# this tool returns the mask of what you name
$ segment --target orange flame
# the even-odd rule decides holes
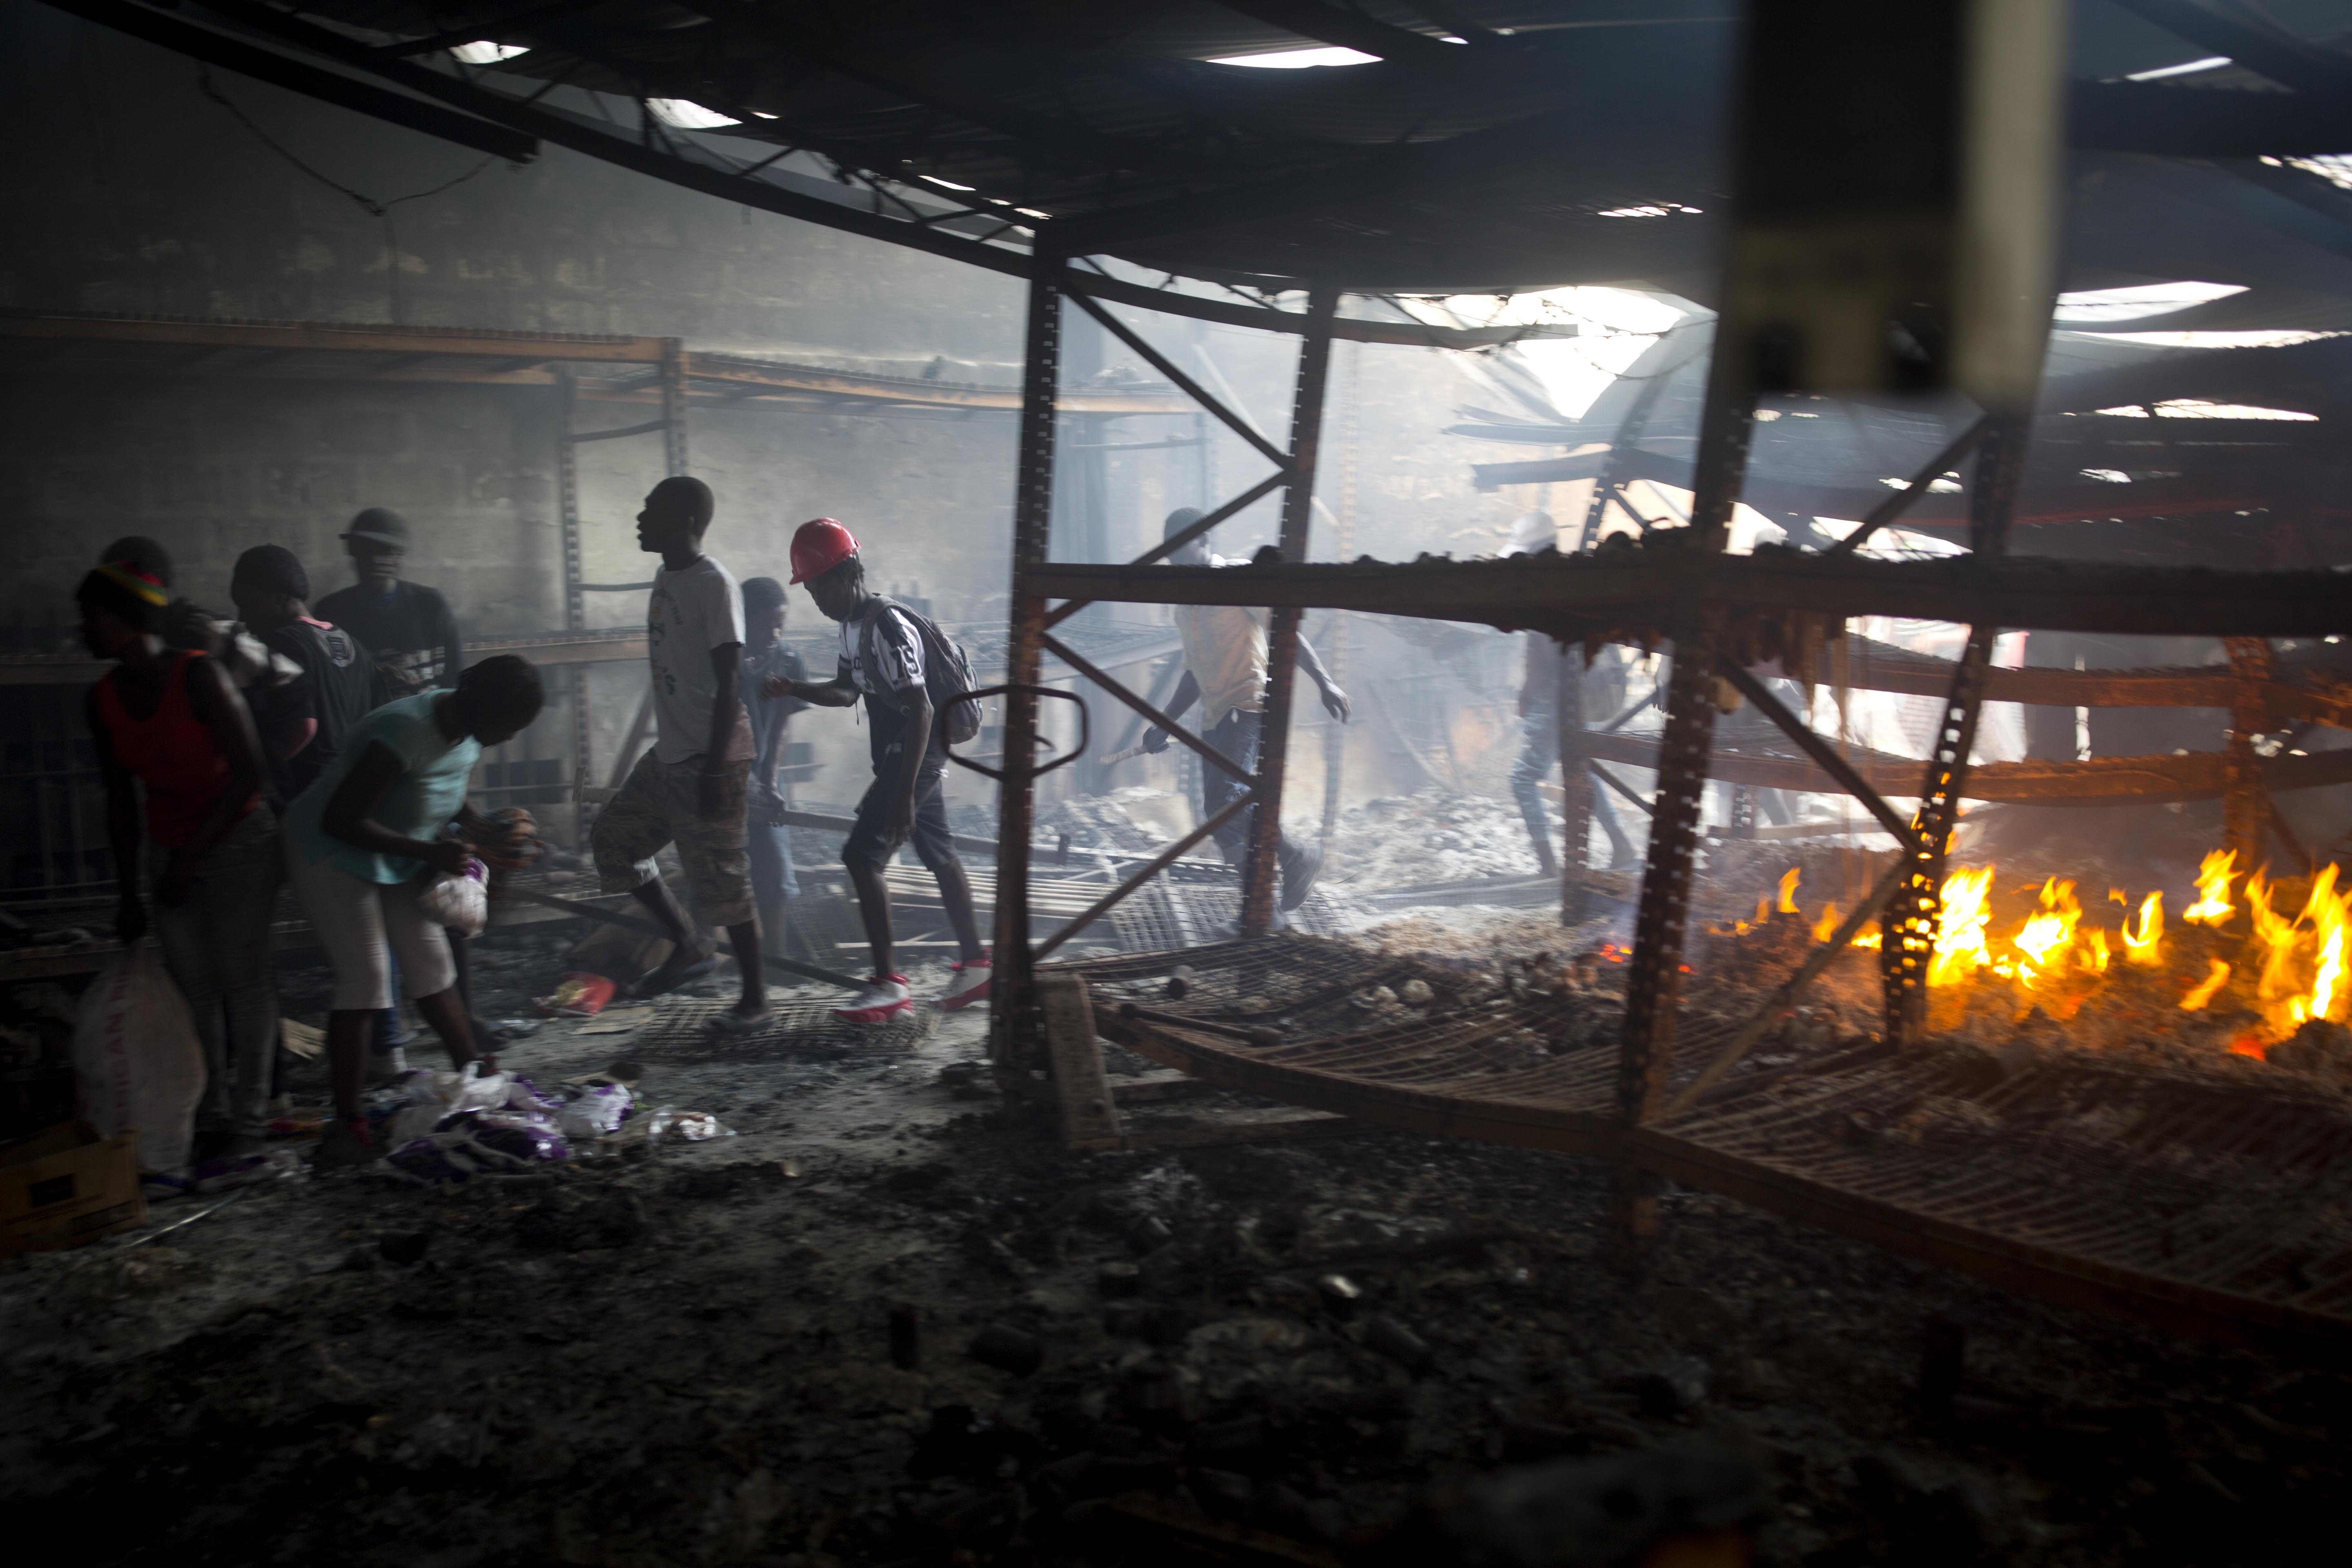
[[[2138,929],[2136,932],[2128,917],[2120,929],[2127,963],[2137,966],[2153,967],[2160,963],[2159,945],[2163,929],[2162,895],[2160,890],[2149,893],[2142,902],[2138,915]]]
[[[1993,870],[1990,867],[1952,871],[1945,879],[1927,983],[1932,987],[1966,982],[1977,969],[1993,962],[1984,936],[1990,918],[1989,897]]]
[[[2110,947],[2105,931],[2094,928],[2080,943],[2075,953],[2076,965],[2088,973],[2100,974],[2105,973],[2111,960]]]
[[[2230,884],[2238,874],[2234,869],[2236,850],[2209,852],[2203,858],[2197,878],[2200,896],[2197,901],[2182,911],[2182,920],[2193,923],[2209,923],[2218,926],[2227,922],[2235,912],[2229,898]]]
[[[1801,868],[1792,867],[1780,878],[1777,912],[1794,914],[1801,913],[1794,898],[1801,878]]]
[[[1832,902],[1824,906],[1821,915],[1811,929],[1814,941],[1821,942],[1828,942],[1842,922],[1843,917],[1835,903]]]
[[[2211,960],[2208,977],[2184,995],[2179,1005],[2179,1011],[2201,1011],[2217,992],[2227,983],[2231,972],[2231,965],[2217,958]]]
[[[2047,971],[2062,966],[2074,938],[2081,913],[2073,881],[2052,878],[2046,879],[2039,893],[2040,907],[2009,940],[2011,946],[2025,955],[2026,962],[2018,969],[2018,980],[2031,990]],[[2099,968],[2105,968],[2103,935]]]

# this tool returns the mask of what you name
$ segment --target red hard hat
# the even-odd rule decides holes
[[[831,518],[820,518],[803,523],[796,531],[790,551],[791,584],[799,585],[828,572],[858,552],[859,543],[844,525]]]

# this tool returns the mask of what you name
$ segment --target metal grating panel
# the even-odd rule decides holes
[[[1615,1112],[1617,1005],[1601,994],[1511,999],[1434,966],[1294,935],[1069,965],[1089,978],[1101,1032],[1143,1055],[1220,1085],[1387,1125],[1611,1157],[1799,1219],[2072,1304],[2126,1313],[2179,1331],[2343,1348],[2352,1331],[2352,1102],[2290,1075],[2212,1067],[2143,1068],[2073,1052],[2010,1075],[1972,1052],[1873,1047],[1730,1079],[1682,1116],[1629,1131]],[[1363,1009],[1352,996],[1417,978],[1433,987],[1428,1007]],[[1693,1016],[1683,1022],[1685,1073],[1731,1032],[1730,1021]],[[1165,996],[1165,975],[1181,961],[1199,977],[1183,1001]],[[1277,1027],[1280,1044],[1246,1044],[1247,1028]],[[1122,1001],[1160,1016],[1122,1017]]]

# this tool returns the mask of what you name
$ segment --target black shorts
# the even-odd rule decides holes
[[[932,870],[957,861],[943,799],[944,750],[934,749],[925,759],[918,779],[915,808],[909,835],[919,860]],[[896,782],[878,775],[859,802],[855,826],[844,845],[844,862],[886,865],[907,838],[891,837],[887,826],[896,802]]]

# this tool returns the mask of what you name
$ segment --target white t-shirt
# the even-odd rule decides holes
[[[664,763],[677,763],[703,753],[708,748],[718,687],[710,658],[711,650],[746,641],[739,585],[725,567],[706,554],[680,571],[658,567],[648,605],[648,652],[656,721],[656,758]],[[727,745],[726,762],[749,758],[754,752],[747,717],[740,702],[736,704],[736,731]]]
[[[1200,690],[1202,725],[1205,729],[1223,721],[1229,710],[1262,711],[1268,670],[1267,609],[1223,605],[1182,605],[1174,607],[1173,619],[1181,641],[1185,667],[1193,676]],[[1227,567],[1242,563],[1211,554],[1208,564]]]
[[[877,602],[866,613],[841,624],[841,668],[852,678],[858,689],[867,694],[892,694],[924,686],[926,678],[922,637],[910,620],[895,607]],[[874,669],[866,668],[866,624],[873,621]]]

